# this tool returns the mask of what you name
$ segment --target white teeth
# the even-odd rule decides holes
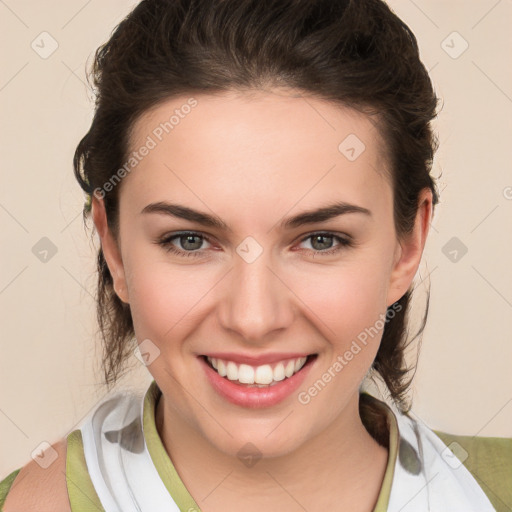
[[[208,360],[217,371],[221,377],[226,377],[230,380],[239,382],[245,384],[263,387],[271,385],[290,377],[299,371],[304,365],[307,359],[306,357],[298,358],[284,362],[280,362],[272,369],[271,365],[267,364],[255,367],[245,364],[238,365],[231,361],[226,361],[216,358],[207,357]]]
[[[257,367],[255,374],[255,382],[262,384],[270,384],[273,380],[273,370],[269,364]]]
[[[250,366],[245,364],[241,364],[238,368],[238,378],[239,382],[247,384],[254,384],[255,380],[255,373],[254,369]]]
[[[232,363],[231,361],[227,363],[227,369],[226,367],[227,373],[227,378],[230,380],[238,380],[238,369],[237,365],[233,362]]]
[[[275,367],[273,372],[274,376],[273,375],[274,380],[279,381],[284,380],[285,376],[285,372],[283,363],[277,363],[279,364]]]
[[[290,377],[292,376],[295,370],[295,363],[293,360],[288,362],[285,368],[285,376],[289,378]]]
[[[217,360],[217,367],[214,366],[217,370],[220,376],[224,377],[227,375],[227,371],[225,363],[221,360]]]

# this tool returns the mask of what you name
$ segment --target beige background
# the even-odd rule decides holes
[[[1,337],[0,384],[0,478],[26,463],[42,441],[53,442],[67,434],[102,396],[98,343],[94,340],[94,248],[84,230],[80,214],[84,197],[73,177],[71,159],[76,145],[92,119],[92,96],[85,83],[85,63],[136,2],[117,0],[66,1],[4,0],[0,2],[3,63],[0,69],[1,141],[0,237],[1,241],[0,290]],[[510,21],[512,17],[511,0],[452,1],[392,0],[390,4],[418,36],[423,59],[445,104],[437,124],[441,143],[433,174],[444,172],[439,184],[441,196],[417,280],[420,293],[431,282],[430,312],[413,391],[414,413],[431,427],[458,434],[492,436],[512,436],[512,180],[511,165],[512,83]],[[133,373],[119,385],[141,390],[151,381],[146,368],[133,356]],[[32,251],[43,236],[51,240],[58,251],[44,263]],[[58,44],[57,50],[44,60],[31,46],[32,41],[39,52],[51,50],[51,36]],[[418,294],[416,304],[419,311],[424,304],[424,295]],[[454,236],[459,247],[446,245]],[[461,243],[468,249],[461,258]]]

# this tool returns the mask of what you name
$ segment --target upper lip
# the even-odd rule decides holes
[[[203,354],[204,356],[234,362],[238,364],[244,364],[256,366],[273,363],[296,358],[306,357],[313,354],[312,353],[296,352],[283,352],[277,353],[261,354],[257,356],[240,354],[229,352],[211,352],[213,353]]]

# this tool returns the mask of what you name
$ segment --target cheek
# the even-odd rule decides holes
[[[130,269],[127,275],[127,282],[130,298],[130,305],[134,326],[138,339],[142,337],[152,339],[156,344],[161,345],[171,338],[182,337],[197,323],[197,316],[201,307],[201,300],[206,294],[210,287],[204,272],[191,271],[191,267],[184,266],[180,269],[177,265],[171,266],[168,262],[139,257],[133,252],[129,260],[124,265]]]
[[[311,273],[307,278],[302,277],[294,282],[300,283],[294,291],[306,305],[303,310],[331,343],[336,346],[337,351],[342,350],[367,329],[375,327],[379,330],[383,327],[379,321],[380,315],[386,312],[388,270],[383,263],[375,259],[373,262],[361,260],[358,264],[352,263],[329,268],[328,271]],[[373,338],[369,336],[368,343]],[[308,308],[312,313],[307,313]]]
[[[309,292],[311,299],[307,305],[318,315],[314,326],[320,328],[327,342],[326,354],[315,376],[300,389],[297,398],[298,402],[314,411],[328,424],[335,419],[345,405],[350,396],[354,395],[371,366],[378,351],[386,318],[386,270],[383,266],[366,264],[359,267],[353,264],[344,269],[338,268],[329,278],[316,276],[310,283],[308,290],[302,289],[304,293]]]

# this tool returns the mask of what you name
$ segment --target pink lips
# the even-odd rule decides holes
[[[301,384],[308,374],[311,367],[317,357],[309,357],[302,369],[289,378],[283,380],[272,386],[259,388],[247,386],[220,376],[206,361],[206,356],[199,356],[199,360],[208,379],[214,390],[231,403],[244,407],[253,408],[269,407],[277,404],[292,394]],[[212,353],[207,356],[233,361],[238,364],[250,364],[256,366],[298,357],[306,357],[307,354],[284,353],[278,354],[271,354],[254,358],[228,353]]]

